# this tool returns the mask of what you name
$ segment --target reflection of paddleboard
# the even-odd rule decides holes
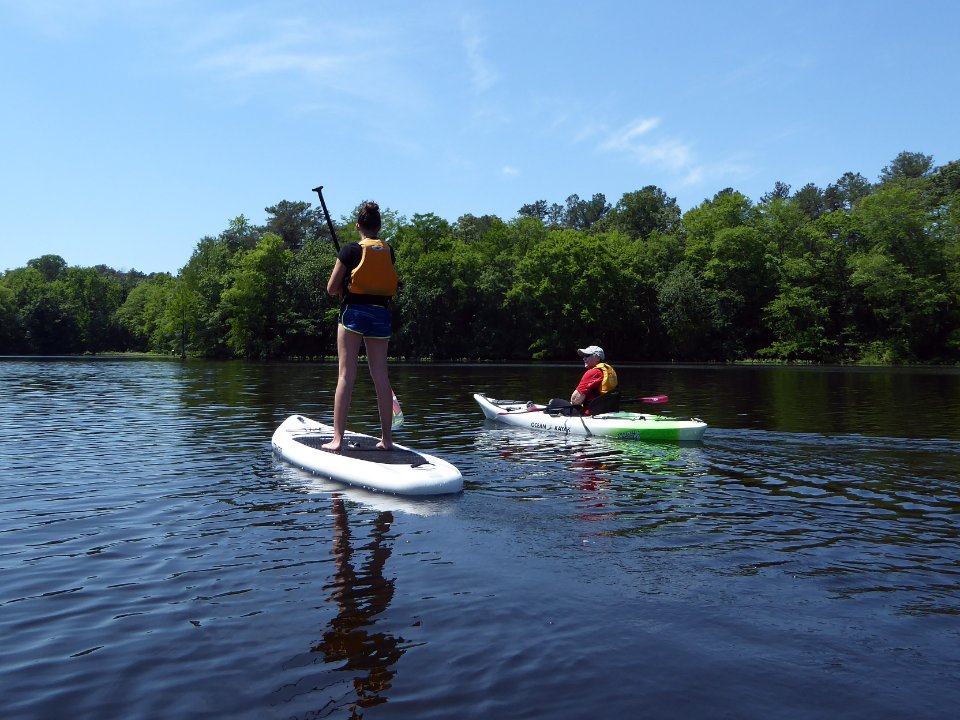
[[[409,496],[393,495],[349,485],[322,477],[289,464],[278,458],[275,467],[277,474],[287,486],[295,491],[317,496],[327,496],[331,498],[340,498],[354,505],[377,512],[397,512],[424,517],[450,515],[458,505],[459,498],[452,494],[429,496]]]
[[[377,448],[378,438],[347,431],[341,452],[324,451],[321,446],[332,439],[333,431],[331,427],[296,414],[287,418],[273,434],[272,445],[276,454],[286,461],[320,476],[372,490],[401,495],[434,495],[461,492],[463,485],[462,476],[458,469],[448,462],[424,453],[417,452],[396,443],[391,451]]]

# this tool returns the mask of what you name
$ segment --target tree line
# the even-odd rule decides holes
[[[960,160],[934,167],[932,156],[903,151],[872,181],[850,171],[824,189],[810,183],[795,191],[781,181],[756,202],[729,187],[684,213],[662,189],[651,185],[625,194],[613,205],[600,193],[587,200],[572,194],[563,204],[538,201],[522,206],[514,219],[466,214],[452,223],[431,213],[403,217],[386,209],[382,235],[394,245],[402,286],[395,301],[396,329],[390,353],[409,359],[497,361],[570,358],[572,348],[601,343],[614,361],[690,361],[758,360],[829,363],[957,363],[960,356]],[[335,257],[321,210],[305,202],[282,201],[266,209],[267,221],[261,227],[239,215],[218,237],[203,237],[177,275],[70,266],[57,255],[44,255],[0,276],[0,354],[60,354],[144,351],[210,358],[311,358],[335,356],[336,304],[324,291]],[[343,242],[356,239],[352,216],[342,217],[337,231]]]

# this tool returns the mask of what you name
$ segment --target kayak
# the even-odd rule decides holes
[[[320,476],[370,490],[400,495],[437,495],[461,492],[463,485],[462,475],[455,466],[446,461],[395,443],[392,450],[377,449],[378,438],[349,431],[345,434],[342,450],[338,452],[321,449],[333,437],[333,428],[300,415],[291,415],[279,426],[272,436],[272,446],[275,453],[286,462]]]
[[[488,419],[511,426],[526,428],[566,435],[598,436],[629,440],[640,440],[658,442],[696,442],[702,439],[708,424],[697,418],[681,419],[668,416],[619,411],[589,416],[567,416],[545,412],[546,406],[512,400],[497,400],[478,393],[473,396]]]

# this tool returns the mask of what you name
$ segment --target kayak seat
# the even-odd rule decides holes
[[[543,411],[550,415],[574,416],[578,416],[582,414],[580,406],[574,406],[570,401],[557,398],[552,398],[547,404]]]
[[[597,415],[612,412],[617,412],[620,408],[620,393],[617,391],[612,391],[599,396],[589,403],[587,410],[590,415]]]

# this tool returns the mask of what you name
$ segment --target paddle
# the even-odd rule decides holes
[[[669,401],[669,397],[666,395],[656,395],[652,396],[621,400],[620,403],[633,403],[640,402],[654,404],[661,404]]]
[[[325,216],[326,222],[330,231],[333,243],[338,254],[340,249],[340,247],[334,226],[332,222],[324,200],[322,194],[323,186],[318,186],[312,189],[317,193],[320,201],[321,206]]]
[[[619,401],[622,403],[631,403],[640,402],[654,404],[661,404],[669,401],[668,395],[656,395],[630,399]],[[498,413],[498,415],[517,414],[521,414],[535,412],[543,412],[549,410],[545,407],[537,407],[521,411],[505,411]],[[574,406],[572,404],[556,405],[551,409],[559,409]]]
[[[395,393],[392,393],[392,429],[396,429],[403,424],[404,418],[401,407]]]

